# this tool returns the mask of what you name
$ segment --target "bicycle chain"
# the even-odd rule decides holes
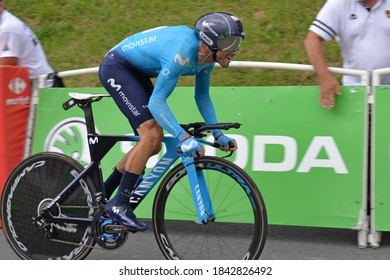
[[[63,208],[90,208],[97,209],[101,206],[91,206],[93,207],[89,206],[68,206],[62,205],[58,207]]]
[[[93,245],[80,245],[79,243],[67,241],[56,239],[50,238],[50,242],[51,241],[64,244],[78,246],[82,246],[88,248],[94,249],[98,248],[99,249],[104,249],[100,247],[96,247]]]
[[[78,243],[67,241],[56,239],[50,239],[51,241],[64,244],[78,246],[82,246],[86,248],[90,248],[96,250],[94,249],[105,250],[112,250],[109,248],[104,248],[99,246],[89,245],[81,245]]]
[[[62,240],[53,238],[49,238],[51,241],[64,244],[76,246],[82,246],[86,248],[97,249],[95,248],[102,249],[104,248],[98,247],[93,246],[95,245],[80,245],[79,243]],[[60,208],[67,208],[65,209],[76,208],[78,209],[83,208],[88,208],[99,209],[100,207],[99,205],[95,206],[77,206],[65,205],[61,205]]]
[[[96,236],[96,232],[94,235],[92,232],[91,236],[95,238],[95,242],[100,246],[88,245],[80,245],[79,243],[62,240],[53,238],[49,238],[51,241],[64,244],[76,246],[81,246],[85,248],[89,248],[94,249],[98,248],[104,250],[110,250],[118,248],[122,246],[125,242],[127,238],[127,233],[120,237],[121,241],[118,245],[111,248],[106,246],[97,240],[98,236]],[[101,206],[75,206],[71,206],[67,205],[67,206],[62,205],[60,208],[68,208],[66,209],[73,208],[79,208],[77,209],[84,208],[88,208],[98,209],[100,210],[95,213],[95,215],[99,215],[98,216],[102,214],[101,211],[102,210]],[[92,221],[92,227],[94,227],[95,226]]]

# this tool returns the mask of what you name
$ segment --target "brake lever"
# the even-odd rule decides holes
[[[227,155],[220,158],[226,158],[231,157],[234,152],[235,151],[229,150],[231,152]],[[229,142],[229,148],[233,148],[235,146],[233,142]],[[221,145],[217,143],[213,143],[215,144],[214,147],[219,148]]]
[[[231,152],[227,155],[222,157],[220,157],[224,159],[225,158],[231,157],[234,152],[235,151],[229,151]]]

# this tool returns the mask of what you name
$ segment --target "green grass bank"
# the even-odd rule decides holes
[[[161,25],[177,25],[181,24],[192,26],[200,15],[213,11],[225,11],[237,15],[243,22],[247,36],[241,51],[235,60],[246,61],[277,62],[307,64],[308,60],[303,46],[303,42],[310,24],[325,0],[262,0],[226,1],[150,0],[116,1],[102,0],[98,1],[86,0],[41,0],[37,1],[25,0],[4,0],[9,10],[24,21],[34,30],[44,47],[50,63],[57,71],[61,71],[98,66],[101,59],[107,50],[131,33]],[[212,86],[257,86],[290,85],[316,85],[317,82],[312,72],[303,72],[279,70],[244,69],[231,68],[226,71],[215,69],[212,81]],[[65,79],[66,86],[101,86],[95,74]],[[326,44],[325,51],[331,66],[339,67],[341,64],[338,46],[334,42]],[[193,86],[193,77],[183,77],[178,86]]]

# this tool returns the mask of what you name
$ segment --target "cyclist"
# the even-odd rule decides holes
[[[228,67],[231,60],[238,52],[245,37],[244,29],[239,19],[231,14],[223,12],[213,12],[202,16],[197,20],[193,28],[185,26],[169,26],[159,27],[131,35],[115,46],[106,54],[100,65],[99,76],[101,83],[110,94],[123,114],[127,117],[135,133],[140,136],[140,140],[119,162],[114,170],[105,183],[106,196],[110,196],[119,184],[118,193],[106,204],[105,211],[108,216],[115,220],[130,231],[143,231],[147,230],[147,225],[137,219],[129,205],[129,198],[134,187],[140,179],[148,159],[160,151],[164,128],[181,142],[181,150],[185,156],[194,157],[197,153],[204,156],[204,149],[202,145],[182,129],[168,105],[167,100],[175,88],[180,76],[195,75],[195,101],[200,112],[206,123],[217,123],[215,111],[209,93],[210,75],[217,61],[224,69]],[[221,145],[221,149],[227,151],[237,149],[236,141],[226,136],[219,130],[213,130],[215,141]],[[155,84],[152,83],[151,78],[156,78]]]

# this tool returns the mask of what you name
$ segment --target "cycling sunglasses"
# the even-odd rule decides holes
[[[231,52],[239,50],[243,42],[243,37],[239,36],[221,36],[223,37],[219,37],[217,42],[218,46],[218,49],[225,51],[231,51]]]

